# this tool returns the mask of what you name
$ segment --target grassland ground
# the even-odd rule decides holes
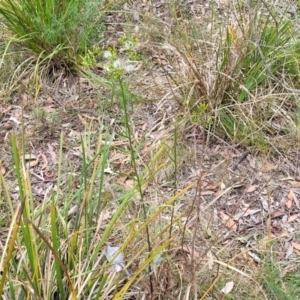
[[[221,299],[300,299],[299,257],[300,253],[300,192],[298,102],[300,90],[296,50],[300,15],[294,3],[249,3],[238,1],[129,1],[106,16],[104,37],[83,61],[87,63],[83,72],[76,74],[57,69],[36,77],[34,59],[16,45],[2,56],[0,82],[1,227],[1,254],[3,267],[8,232],[12,227],[14,212],[21,198],[10,136],[15,135],[23,162],[25,186],[32,200],[32,222],[42,230],[45,237],[51,240],[50,212],[54,202],[61,225],[61,257],[71,255],[70,247],[76,254],[67,265],[80,299]],[[104,245],[118,245],[124,253],[126,267],[131,277],[111,275],[104,283]],[[34,284],[33,277],[19,273],[18,263],[22,264],[23,244],[18,241],[9,283],[20,282],[20,295],[28,295]],[[60,299],[54,286],[45,284],[41,289],[49,292],[47,299]],[[81,234],[88,232],[90,236],[78,241],[78,251],[71,242],[77,231]],[[80,252],[94,256],[93,246],[99,250],[99,260],[95,259],[91,268],[89,258],[81,257]],[[77,211],[89,216],[76,227]],[[97,199],[101,199],[99,215],[89,211],[89,203],[97,210]],[[41,246],[50,267],[55,258],[48,258],[47,246]],[[2,32],[1,48],[7,48],[6,32]],[[112,221],[127,198],[126,208]],[[108,238],[102,239],[111,225]],[[119,68],[124,68],[121,75],[115,72]],[[11,295],[7,284],[5,296]],[[86,249],[81,241],[90,242]],[[87,228],[83,225],[87,220],[91,222]],[[71,292],[66,299],[73,299]]]

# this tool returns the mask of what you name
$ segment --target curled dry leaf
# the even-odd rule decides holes
[[[295,249],[299,251],[300,251],[300,244],[295,242],[291,242],[291,244],[293,247]]]
[[[272,163],[268,162],[266,162],[263,166],[261,170],[263,173],[266,173],[270,171],[275,170],[279,167],[278,166]]]
[[[12,116],[11,116],[9,120],[10,120],[17,124],[18,125],[22,123],[16,118]]]
[[[285,215],[285,212],[283,211],[275,211],[271,213],[271,217],[272,219],[280,217]]]
[[[300,213],[292,215],[289,217],[287,222],[290,223],[297,219],[300,215]]]
[[[288,181],[288,183],[294,187],[295,187],[299,188],[300,186],[300,182],[298,181]]]
[[[5,167],[3,165],[1,159],[0,162],[0,166],[1,174],[4,175],[5,175],[6,171]]]
[[[10,121],[7,122],[3,124],[3,129],[5,129],[7,131],[13,128],[13,123]]]
[[[42,171],[43,170],[48,166],[48,161],[46,155],[44,153],[40,152],[41,153],[37,156],[40,157],[41,157],[43,161],[43,163],[41,167]]]
[[[248,254],[248,250],[246,248],[242,247],[241,250],[241,254],[240,255],[246,260],[248,260],[249,259]]]
[[[261,209],[246,209],[248,208],[242,210],[244,211],[243,215],[245,217],[251,215],[253,215],[257,213],[261,212]]]
[[[44,105],[43,110],[48,113],[54,112],[58,111],[57,110],[54,104],[50,104],[50,105],[45,106]]]
[[[252,185],[247,189],[246,193],[251,193],[255,191],[259,186],[257,185]]]
[[[208,251],[207,255],[208,259],[208,267],[211,271],[213,268],[213,263],[214,265],[213,258],[213,253],[212,255],[211,251]]]
[[[120,177],[115,181],[122,186],[123,186],[124,189],[129,191],[130,190],[132,189],[135,183],[135,181],[131,179],[127,179],[127,177],[123,176],[124,177]]]
[[[257,263],[260,263],[261,261],[261,260],[254,252],[250,251],[248,251],[248,255]]]
[[[183,247],[179,249],[181,249],[187,253],[190,257],[188,258],[191,258],[192,253],[194,256],[194,258],[199,259],[201,257],[199,253],[194,249],[194,252],[192,247],[188,247],[183,246]]]
[[[222,182],[221,181],[220,186],[221,190],[225,190],[226,189],[226,185]]]
[[[216,194],[214,193],[216,192],[209,190],[207,191],[201,191],[201,196],[210,195]]]
[[[285,247],[286,251],[285,255],[285,259],[287,259],[292,255],[294,251],[292,243],[286,243]]]
[[[109,211],[111,210],[105,209],[103,209],[100,214],[99,221],[100,223],[101,221],[101,223],[110,219],[111,219],[111,218],[115,212],[115,210]]]
[[[104,169],[104,173],[114,175],[115,174],[113,170],[109,167],[108,167]]]
[[[24,155],[24,160],[26,161],[25,165],[26,169],[27,169],[31,168],[35,166],[39,163],[38,159],[38,155],[37,157],[36,155],[31,153],[28,153]]]
[[[292,200],[290,199],[288,199],[285,204],[285,205],[289,210],[292,206]]]
[[[25,165],[26,169],[29,169],[37,165],[39,162],[38,160],[30,160],[26,162]]]
[[[47,145],[48,147],[48,151],[52,160],[52,161],[55,165],[57,162],[57,156],[52,145],[48,143]]]
[[[234,282],[232,280],[231,282],[227,282],[224,288],[221,289],[221,292],[225,294],[227,294],[231,292],[234,286]]]
[[[236,225],[235,221],[222,211],[220,212],[220,216],[225,226],[234,231],[237,231],[237,223]]]
[[[289,194],[288,195],[288,199],[295,202],[295,206],[296,205],[299,210],[300,208],[299,202],[294,192],[292,191],[294,190],[290,190]]]
[[[291,265],[289,265],[285,267],[280,273],[280,278],[286,277],[285,276],[286,274],[293,271],[295,268],[295,266]]]
[[[68,217],[69,219],[75,215],[77,213],[78,209],[78,205],[77,204],[75,205],[69,209],[68,213]]]
[[[28,153],[24,155],[24,159],[27,160],[36,160],[37,158],[37,156],[36,155],[31,153]]]
[[[216,190],[221,186],[218,184],[208,184],[208,183],[201,189],[206,190]]]

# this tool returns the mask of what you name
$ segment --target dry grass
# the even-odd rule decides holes
[[[235,145],[245,145],[249,148],[264,152],[273,151],[281,153],[293,145],[298,138],[297,111],[298,107],[297,99],[299,92],[297,88],[298,74],[297,33],[297,25],[290,21],[287,14],[282,15],[272,7],[267,9],[263,3],[252,7],[244,6],[238,1],[232,1],[224,13],[220,15],[213,9],[205,15],[186,18],[182,15],[173,17],[173,22],[161,22],[158,30],[154,31],[152,23],[147,24],[149,40],[153,42],[146,47],[153,50],[152,55],[157,61],[157,63],[169,78],[165,85],[172,88],[174,97],[186,116],[190,116],[191,120],[222,137],[228,139]],[[229,15],[229,21],[224,18]],[[177,14],[182,11],[178,8]]]

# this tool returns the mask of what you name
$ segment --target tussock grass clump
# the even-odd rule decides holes
[[[171,68],[166,67],[166,63],[162,66],[174,85],[174,94],[193,122],[199,124],[222,137],[230,140],[235,144],[240,144],[263,151],[267,151],[271,148],[276,151],[282,151],[298,137],[298,112],[299,104],[297,99],[299,95],[299,36],[298,25],[285,14],[276,10],[273,5],[268,6],[264,3],[257,4],[252,7],[245,5],[240,1],[232,1],[226,12],[230,17],[230,21],[218,15],[218,11],[211,8],[211,13],[201,17],[194,16],[188,19],[178,17],[178,13],[174,15],[175,20],[173,25],[168,28],[166,24],[161,25],[164,29],[157,32],[168,32],[164,35],[160,35],[163,42],[154,44],[154,49],[163,54]]]
[[[101,35],[101,19],[103,16],[103,10],[102,1],[84,0],[66,0],[62,1],[56,0],[49,0],[45,1],[37,0],[32,1],[26,0],[13,1],[9,0],[0,2],[0,13],[11,36],[21,44],[26,46],[30,50],[42,61],[47,58],[58,68],[65,67],[74,68],[78,63],[78,55],[86,52],[96,34]]]

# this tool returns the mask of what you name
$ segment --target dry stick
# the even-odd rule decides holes
[[[177,125],[175,122],[174,133],[174,158],[173,156],[175,170],[174,175],[174,193],[173,195],[174,197],[177,191],[177,136],[178,132],[177,131]],[[171,219],[171,224],[169,232],[169,239],[171,239],[172,235],[173,223],[175,210],[174,205],[175,207],[175,203],[174,202],[172,206]],[[171,242],[169,245],[169,249],[171,249]]]
[[[250,153],[250,151],[246,151],[245,153],[241,155],[237,162],[232,166],[231,170],[234,171],[235,171],[238,166],[242,161],[246,159],[246,158]]]
[[[47,238],[43,235],[42,231],[38,228],[36,226],[33,222],[28,219],[25,220],[33,227],[33,228],[39,236],[44,242],[50,250],[56,260],[60,266],[65,275],[70,286],[72,297],[73,300],[77,300],[77,297],[74,284],[66,267],[62,261],[60,257],[51,244]]]
[[[191,264],[191,277],[190,282],[193,283],[195,282],[195,274],[196,270],[195,265],[195,244],[197,233],[198,226],[200,221],[200,217],[201,201],[200,202],[201,196],[200,198],[202,187],[201,188],[202,174],[202,170],[200,167],[200,173],[197,182],[196,188],[195,195],[192,202],[191,208],[187,215],[186,221],[184,225],[182,237],[182,243],[181,241],[182,250],[183,252],[184,238],[185,232],[191,215],[195,208],[196,210],[196,223],[194,227],[194,230],[192,239],[192,243]],[[202,130],[203,134],[202,153],[200,165],[204,165],[203,164],[205,145],[205,138],[204,130]],[[197,198],[199,199],[197,202]]]
[[[202,170],[200,167],[200,173],[198,178],[197,183],[194,199],[193,198],[191,209],[187,216],[186,222],[185,222],[183,231],[182,240],[181,244],[183,249],[183,242],[184,236],[189,219],[195,207],[196,209],[196,223],[194,229],[192,240],[191,266],[191,283],[195,283],[195,274],[196,270],[195,265],[195,243],[200,220],[201,205],[201,194],[202,186],[201,188],[202,174]],[[192,70],[192,72],[198,81],[199,87],[198,92],[200,92],[200,96],[207,96],[207,87],[197,69],[197,68],[188,58],[183,52],[177,49],[179,53]],[[202,154],[200,162],[201,167],[203,165],[205,145],[206,145],[205,135],[205,131],[202,127],[203,142],[202,143]],[[197,202],[197,198],[199,199]]]

